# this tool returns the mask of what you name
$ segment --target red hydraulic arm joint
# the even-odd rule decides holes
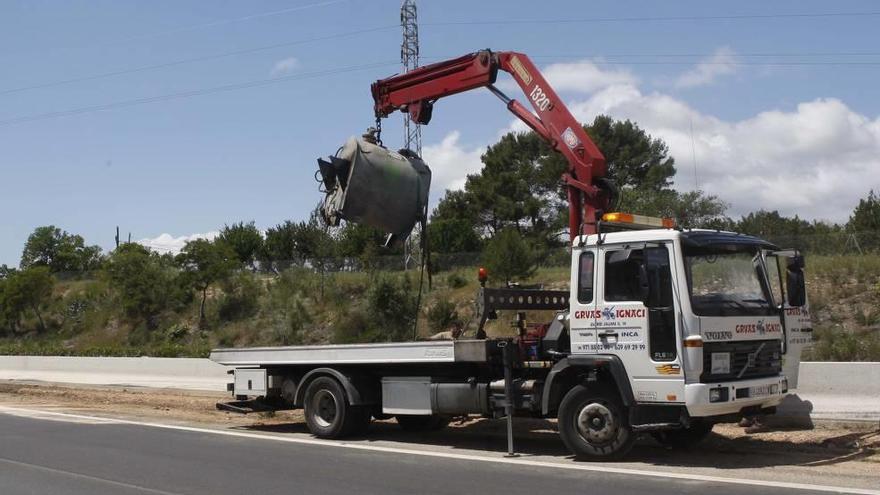
[[[606,168],[604,156],[528,57],[520,53],[483,50],[462,57],[429,65],[373,83],[371,88],[375,104],[374,109],[377,118],[383,118],[398,110],[408,113],[412,121],[418,124],[428,124],[431,118],[434,101],[444,97],[485,86],[502,100],[510,111],[530,127],[555,150],[563,154],[568,162],[568,169],[562,177],[567,187],[569,206],[569,231],[572,241],[580,234],[592,234],[596,232],[597,212],[606,210],[611,201],[611,190],[605,178]],[[516,100],[509,98],[494,86],[499,69],[511,74],[534,108],[535,114]]]

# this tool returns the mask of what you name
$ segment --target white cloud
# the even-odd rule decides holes
[[[679,88],[688,88],[708,85],[714,82],[719,77],[736,73],[738,60],[735,53],[729,47],[722,47],[716,50],[714,54],[698,63],[696,66],[679,76],[674,85]]]
[[[440,143],[423,147],[422,155],[432,172],[432,182],[431,186],[432,196],[432,206],[449,189],[455,190],[463,188],[468,174],[478,173],[482,166],[480,159],[485,147],[480,146],[469,148],[460,145],[460,131],[452,131],[446,135]]]
[[[194,234],[186,236],[174,237],[167,233],[163,233],[154,238],[144,238],[135,242],[149,248],[161,254],[171,253],[176,254],[180,252],[188,241],[199,239],[205,239],[212,240],[219,235],[219,231],[213,231],[205,233]]]
[[[852,110],[838,99],[828,98],[801,103],[792,111],[770,110],[742,120],[729,122],[697,111],[682,101],[661,93],[644,94],[635,87],[608,87],[569,108],[580,121],[591,121],[597,114],[604,113],[618,119],[631,119],[651,134],[664,140],[670,146],[670,154],[677,159],[677,188],[684,190],[694,189],[692,152],[696,155],[698,185],[700,189],[718,196],[731,204],[730,214],[737,216],[762,208],[802,217],[845,221],[859,198],[865,196],[880,175],[880,119],[873,120]]]
[[[284,59],[277,61],[270,72],[270,76],[279,76],[291,73],[292,72],[300,67],[300,63],[298,59],[294,57],[289,57]]]
[[[598,87],[595,92],[567,103],[574,116],[582,122],[590,122],[599,114],[606,114],[618,119],[631,119],[653,136],[660,138],[668,144],[677,166],[676,187],[683,191],[695,188],[693,154],[696,156],[698,188],[715,195],[732,205],[728,213],[734,218],[758,209],[779,210],[781,214],[844,222],[860,198],[865,197],[871,188],[880,189],[880,117],[871,117],[858,113],[837,98],[819,98],[801,103],[791,110],[770,109],[741,120],[727,121],[697,110],[682,100],[661,92],[644,93],[632,78]],[[433,188],[435,195],[444,193],[442,187],[461,187],[466,174],[479,170],[481,149],[469,149],[460,145],[458,133],[451,133],[440,144],[424,148],[426,161],[440,177]],[[588,62],[566,65],[573,70],[582,69],[590,76],[597,69]],[[518,120],[498,133],[527,130]],[[583,75],[571,74],[564,77],[573,82]]]
[[[588,93],[613,85],[634,85],[639,81],[626,69],[616,69],[606,70],[597,66],[594,62],[584,60],[571,63],[559,63],[551,64],[542,70],[543,75],[557,92]]]
[[[540,71],[556,92],[589,93],[608,86],[623,84],[638,84],[638,79],[625,69],[614,69],[606,70],[599,67],[595,62],[588,60],[583,60],[569,63],[555,63],[547,66]],[[519,90],[519,86],[510,78],[499,82],[496,86],[507,91]]]

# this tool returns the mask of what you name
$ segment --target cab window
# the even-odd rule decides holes
[[[592,252],[585,252],[580,255],[579,262],[577,299],[579,303],[589,303],[593,301],[594,287],[594,256]]]
[[[624,248],[606,252],[605,257],[605,301],[640,301],[639,278],[639,269],[643,261],[643,249],[636,249]]]

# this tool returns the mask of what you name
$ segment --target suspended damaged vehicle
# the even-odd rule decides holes
[[[343,220],[375,227],[389,234],[388,244],[406,239],[417,222],[426,222],[431,173],[427,165],[411,150],[391,151],[380,144],[373,133],[369,132],[360,138],[352,137],[332,156],[318,160],[319,170],[325,196],[321,208],[323,218],[328,225],[336,226]]]

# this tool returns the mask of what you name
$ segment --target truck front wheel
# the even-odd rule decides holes
[[[327,376],[322,376],[311,381],[306,390],[304,400],[304,413],[307,425],[311,433],[320,438],[340,438],[350,434],[362,432],[368,426],[370,418],[369,411],[362,406],[353,406],[347,402],[344,390],[336,380]]]
[[[618,458],[626,454],[631,448],[636,438],[630,427],[623,407],[613,392],[601,389],[579,385],[572,388],[565,396],[560,405],[558,415],[558,427],[561,438],[570,451],[579,459],[592,460],[606,460]]]

